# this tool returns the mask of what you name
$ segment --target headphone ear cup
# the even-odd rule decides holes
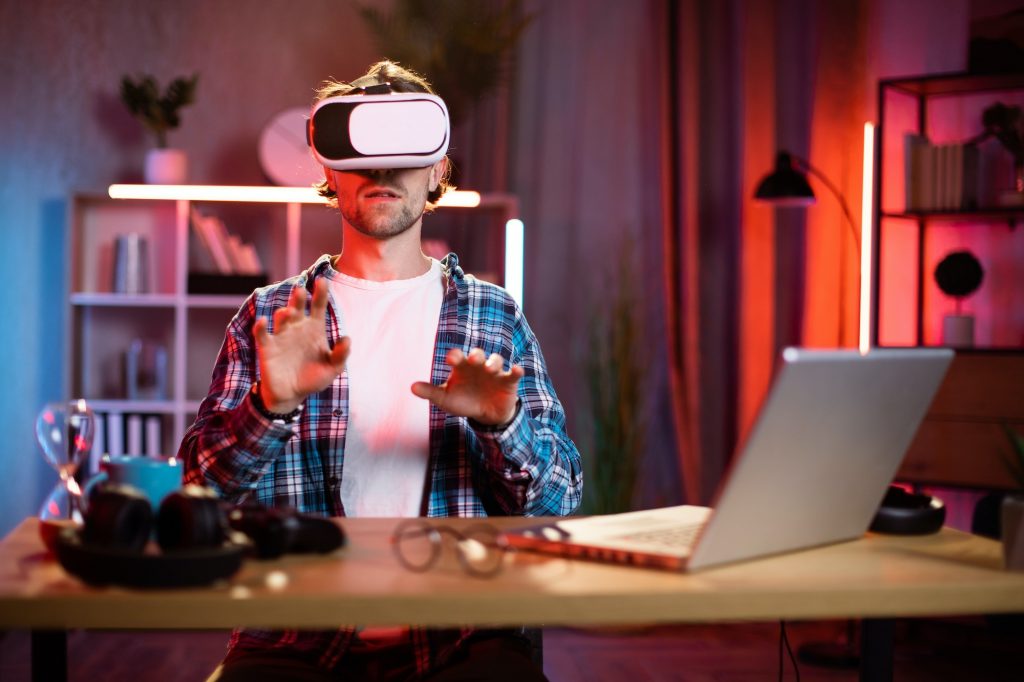
[[[870,525],[869,530],[880,533],[903,535],[920,535],[938,532],[945,520],[945,507],[941,500],[932,496],[909,493],[897,486],[890,486]]]
[[[221,507],[221,503],[214,492],[200,486],[191,485],[167,496],[161,504],[157,521],[157,540],[162,550],[167,551],[195,548],[220,546],[225,540],[226,521]]]
[[[89,498],[89,504],[85,516],[82,537],[84,542],[95,546],[131,550],[141,552],[150,538],[153,526],[153,512],[148,500],[141,492],[131,486],[107,484],[97,489]]]

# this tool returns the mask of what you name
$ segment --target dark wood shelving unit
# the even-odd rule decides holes
[[[1009,446],[1002,425],[1008,425],[1024,433],[1024,346],[1024,337],[1021,346],[980,347],[958,350],[954,363],[903,463],[897,478],[913,483],[972,489],[1010,489],[1014,484],[1002,460],[1002,454]],[[885,302],[901,298],[896,290],[880,291],[885,229],[916,230],[916,249],[909,247],[906,256],[907,266],[914,269],[915,290],[906,294],[914,297],[914,337],[909,346],[935,342],[925,336],[925,288],[930,285],[926,264],[926,247],[930,227],[960,222],[969,240],[976,230],[1016,230],[1024,224],[1024,206],[981,206],[967,210],[902,210],[893,197],[882,196],[887,172],[905,171],[886,164],[886,123],[892,123],[896,132],[916,115],[916,130],[906,130],[923,135],[929,134],[929,109],[940,98],[974,97],[991,93],[995,102],[1001,93],[1024,91],[1024,73],[995,75],[948,74],[881,80],[878,87],[877,140],[875,160],[872,321],[871,343],[878,347],[881,336],[891,342],[894,336],[880,330]],[[916,113],[905,100],[898,99],[900,95],[914,99]],[[888,120],[890,102],[893,108],[893,121]]]

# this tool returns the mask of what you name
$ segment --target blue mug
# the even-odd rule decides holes
[[[183,468],[181,459],[173,457],[155,457],[132,455],[107,456],[101,459],[99,472],[87,482],[84,493],[87,500],[95,486],[106,481],[122,485],[129,485],[137,489],[147,497],[155,514],[164,498],[182,487]]]

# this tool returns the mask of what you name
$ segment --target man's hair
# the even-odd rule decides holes
[[[383,60],[372,65],[364,75],[353,81],[347,82],[330,79],[324,81],[317,90],[314,104],[330,97],[349,95],[358,89],[389,82],[392,91],[403,93],[421,92],[436,95],[430,83],[422,76],[390,60]],[[449,182],[451,163],[450,158],[437,189],[429,192],[427,199],[426,211],[430,211],[436,208],[436,203],[444,193],[454,188]],[[329,205],[337,209],[337,196],[324,179],[315,186],[319,194],[327,199]]]

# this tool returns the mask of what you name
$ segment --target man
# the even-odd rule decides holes
[[[566,515],[577,509],[582,491],[581,457],[566,433],[564,413],[551,384],[538,343],[517,305],[503,289],[464,275],[453,253],[440,262],[424,256],[419,245],[423,215],[446,190],[447,157],[423,167],[346,170],[326,167],[322,193],[341,210],[343,248],[337,256],[323,256],[302,274],[254,292],[230,323],[213,373],[212,386],[181,446],[188,482],[207,484],[233,503],[245,500],[336,516],[419,516]],[[409,629],[315,632],[235,631],[219,679],[404,679],[409,677],[542,679],[521,639],[505,631],[428,631]],[[426,80],[386,60],[352,83],[327,82],[316,100],[363,93],[433,93]]]

